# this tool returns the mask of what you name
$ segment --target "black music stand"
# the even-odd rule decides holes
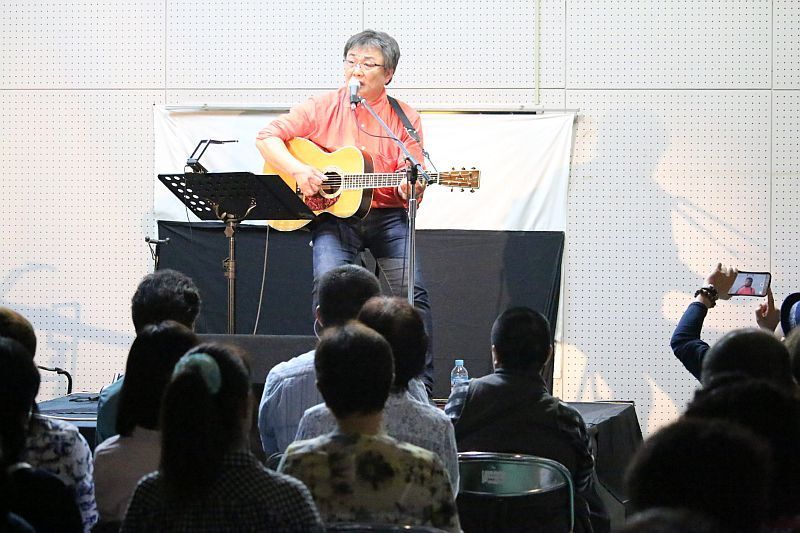
[[[225,235],[229,241],[229,255],[222,264],[228,283],[228,334],[235,334],[235,229],[242,220],[282,220],[313,219],[315,215],[294,191],[278,175],[258,175],[248,172],[228,172],[226,173],[185,173],[159,174],[158,179],[190,210],[202,220],[219,220],[225,223]]]

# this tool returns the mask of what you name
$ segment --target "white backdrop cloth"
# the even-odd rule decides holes
[[[566,221],[569,165],[573,136],[574,113],[516,114],[431,113],[422,113],[425,146],[439,171],[475,167],[481,170],[481,189],[471,193],[434,185],[427,190],[418,215],[417,227],[423,229],[565,231]],[[261,173],[263,161],[255,145],[255,133],[280,113],[272,111],[254,111],[241,109],[207,110],[169,109],[163,106],[155,108],[155,173],[182,172],[185,161],[200,139],[238,140],[237,144],[211,145],[200,162],[211,172],[246,171]],[[197,221],[195,217],[156,179],[154,185],[154,211],[156,220]]]

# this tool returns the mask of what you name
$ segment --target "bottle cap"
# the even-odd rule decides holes
[[[464,363],[463,359],[456,359],[455,362],[455,366],[463,366],[464,364]]]

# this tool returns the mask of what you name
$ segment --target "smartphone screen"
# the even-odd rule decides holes
[[[734,296],[751,296],[762,297],[766,295],[771,283],[771,274],[768,272],[739,272],[736,279],[731,287],[729,291],[729,295]]]

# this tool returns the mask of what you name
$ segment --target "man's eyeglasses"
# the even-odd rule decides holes
[[[383,67],[384,65],[377,64],[373,62],[365,62],[361,63],[348,59],[344,59],[343,62],[344,68],[349,71],[354,69],[355,67],[359,67],[363,71],[370,71],[374,69],[379,67]]]

